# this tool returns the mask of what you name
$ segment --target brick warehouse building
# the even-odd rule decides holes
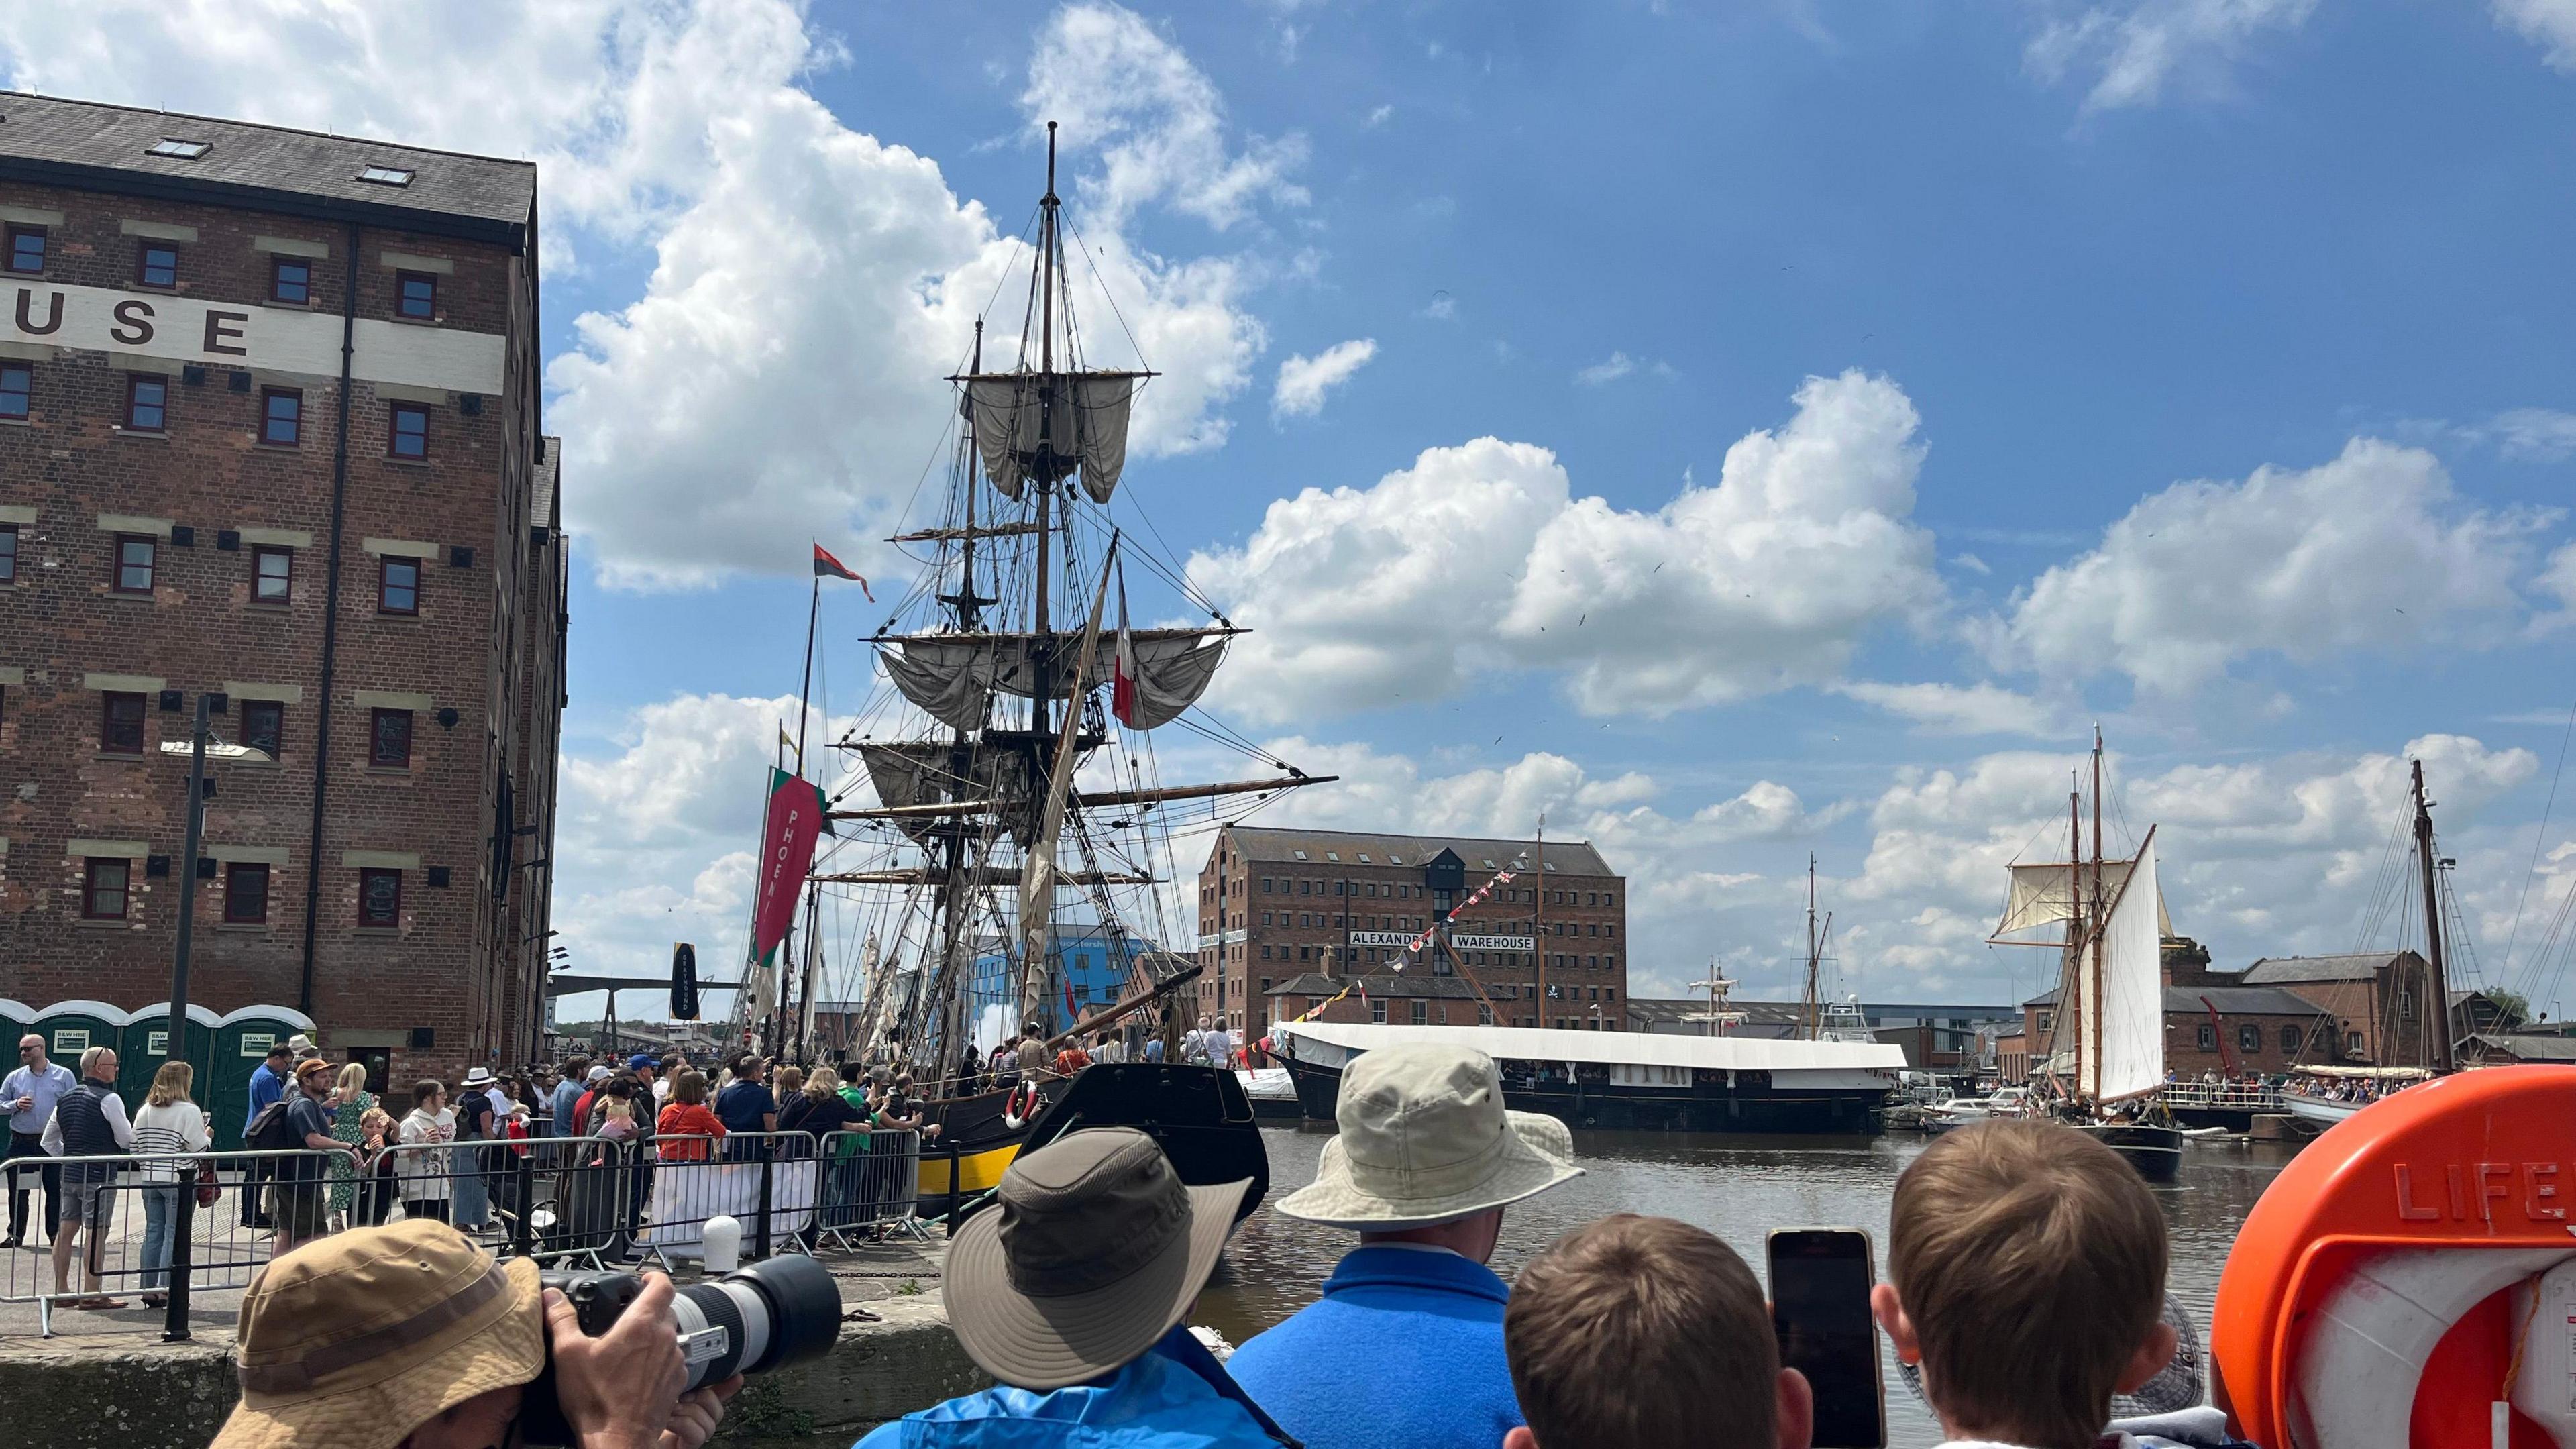
[[[304,1009],[333,1056],[374,1061],[395,1080],[536,1053],[544,970],[567,610],[554,440],[541,436],[535,171],[532,164],[12,93],[0,96],[0,742],[0,995],[31,1005],[90,998],[129,1010],[167,998],[183,850],[187,761],[158,747],[185,738],[198,696],[215,695],[217,735],[274,751],[275,762],[213,762],[193,945],[192,999],[220,1012],[261,1003]]]
[[[1355,995],[1330,1009],[1328,1019],[1463,1024],[1483,1019],[1480,985],[1502,1024],[1616,1031],[1625,1027],[1628,962],[1625,883],[1588,843],[1547,842],[1542,885],[1537,842],[1228,826],[1220,832],[1200,876],[1200,979],[1196,1008],[1257,1042],[1271,1020],[1295,1017],[1357,979],[1370,997],[1365,1007]],[[1402,945],[1441,913],[1455,909],[1448,949],[1428,952],[1400,975],[1390,968]],[[1516,876],[1471,909],[1460,904],[1505,868]],[[1549,998],[1536,994],[1543,968]]]

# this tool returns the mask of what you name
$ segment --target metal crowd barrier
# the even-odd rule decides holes
[[[2277,1112],[2285,1110],[2280,1089],[2267,1085],[2251,1085],[2239,1082],[2218,1084],[2190,1081],[2179,1081],[2163,1085],[2159,1093],[2168,1107],[2216,1110],[2241,1110],[2253,1112]]]
[[[914,1213],[921,1138],[907,1130],[866,1131],[741,1133],[722,1138],[660,1137],[648,1144],[557,1138],[391,1145],[364,1157],[311,1149],[13,1159],[0,1189],[29,1193],[28,1238],[44,1225],[43,1178],[58,1181],[64,1234],[81,1224],[64,1291],[55,1292],[51,1251],[0,1251],[0,1303],[34,1304],[41,1334],[53,1337],[58,1310],[145,1292],[166,1295],[165,1340],[186,1340],[189,1297],[196,1290],[243,1288],[280,1249],[351,1227],[428,1217],[455,1224],[498,1255],[599,1267],[700,1255],[705,1222],[721,1213],[741,1220],[745,1258],[852,1248],[857,1238],[899,1233],[928,1238]],[[213,1167],[217,1201],[199,1206],[200,1170]]]

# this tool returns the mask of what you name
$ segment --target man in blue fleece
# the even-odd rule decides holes
[[[1571,1139],[1552,1119],[1505,1110],[1496,1064],[1483,1053],[1456,1047],[1416,1045],[1375,1049],[1356,1058],[1343,1075],[1336,1113],[1340,1134],[1325,1145],[1315,1182],[1275,1204],[1282,1214],[1360,1232],[1360,1245],[1341,1260],[1315,1303],[1247,1342],[1227,1364],[1232,1377],[1309,1449],[1493,1449],[1522,1422],[1503,1343],[1508,1286],[1485,1265],[1497,1243],[1504,1207],[1569,1180],[1581,1172],[1562,1156]]]
[[[1012,1162],[998,1186],[999,1205],[971,1219],[954,1237],[943,1270],[943,1298],[961,1347],[1001,1385],[941,1403],[880,1427],[860,1441],[861,1449],[1295,1449],[1181,1323],[1216,1263],[1251,1180],[1211,1186],[1184,1186],[1153,1139],[1130,1128],[1075,1131]]]

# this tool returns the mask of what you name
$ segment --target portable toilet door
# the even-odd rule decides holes
[[[56,1003],[37,1011],[27,1030],[44,1038],[48,1059],[77,1073],[81,1055],[89,1046],[102,1045],[122,1052],[122,1032],[129,1013],[108,1003],[89,1000],[73,1000]]]
[[[213,1080],[201,1084],[198,1100],[206,1103],[216,1151],[238,1150],[247,1112],[250,1079],[272,1046],[286,1041],[296,1033],[313,1034],[312,1020],[291,1008],[254,1004],[220,1016],[213,1032],[210,1073]]]
[[[164,1001],[137,1010],[123,1030],[120,1051],[119,1091],[131,1107],[139,1107],[169,1051],[168,1004]],[[207,1080],[218,1016],[207,1007],[191,1002],[185,1056],[196,1068],[190,1097],[201,1104],[209,1101]]]
[[[35,1014],[34,1009],[14,999],[0,998],[0,1029],[5,1029],[13,1047],[16,1039],[25,1035],[31,1030]]]

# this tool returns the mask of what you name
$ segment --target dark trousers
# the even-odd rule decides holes
[[[47,1238],[49,1243],[59,1230],[61,1200],[61,1169],[42,1150],[40,1134],[9,1131],[5,1154],[0,1159],[8,1163],[9,1214],[8,1237],[24,1242],[27,1237],[30,1192],[26,1181],[40,1174]],[[17,1165],[17,1158],[46,1159],[41,1169]]]

